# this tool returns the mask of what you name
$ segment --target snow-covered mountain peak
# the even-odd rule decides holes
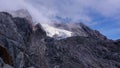
[[[47,36],[51,37],[62,38],[71,37],[72,36],[72,32],[67,30],[56,28],[55,27],[48,24],[41,24],[44,30],[46,31],[47,35]]]
[[[57,38],[62,38],[71,37],[72,36],[72,32],[67,30],[55,27],[49,24],[48,25],[49,21],[48,23],[40,23],[45,31],[46,31],[47,35],[47,36]],[[20,10],[9,12],[15,17],[20,17],[25,18],[30,21],[34,23],[37,23],[33,21],[33,17],[26,9],[22,9]],[[37,21],[40,22],[42,21]],[[53,24],[55,23],[50,23]]]

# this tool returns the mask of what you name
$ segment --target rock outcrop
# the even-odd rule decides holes
[[[97,31],[93,30],[82,24],[78,24],[81,25],[77,27],[81,29],[78,29],[74,27],[69,28],[69,29],[64,27],[64,28],[65,29],[73,31],[72,30],[76,32],[74,36],[58,40],[47,36],[46,33],[40,24],[37,24],[37,25],[33,27],[33,25],[27,20],[23,18],[17,17],[11,17],[13,16],[5,12],[0,12],[0,68],[120,68],[120,42],[119,40],[115,41],[111,40],[108,39]],[[82,30],[84,32],[78,32]],[[63,28],[63,27],[59,27],[59,28]]]

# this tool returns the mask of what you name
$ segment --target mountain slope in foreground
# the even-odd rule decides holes
[[[72,36],[60,39],[56,39],[55,37],[51,37],[47,35],[46,31],[44,29],[41,24],[38,24],[34,26],[29,21],[24,18],[17,17],[13,17],[13,16],[5,12],[0,12],[0,68],[120,68],[120,40],[115,41],[111,40],[108,39],[97,31],[93,30],[82,24],[77,25],[78,28],[72,27],[67,26],[67,24],[63,25],[64,24],[56,24],[55,27],[57,27],[60,29],[68,30],[68,31],[72,32]]]

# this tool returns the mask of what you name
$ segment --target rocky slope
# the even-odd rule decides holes
[[[5,12],[0,12],[0,68],[120,68],[120,40],[114,41],[108,39],[97,31],[95,31],[82,24],[80,24],[80,27],[81,29],[77,29],[73,27],[69,27],[69,29],[65,28],[64,29],[72,31],[76,31],[73,33],[75,34],[74,36],[58,40],[54,38],[48,37],[46,33],[40,24],[38,24],[35,26],[34,26],[27,20],[23,18],[17,17],[13,17],[9,14]],[[60,26],[59,24],[59,28],[64,28]],[[82,30],[83,32],[80,31]],[[79,28],[79,24],[78,27]]]
[[[95,30],[93,30],[88,27],[82,23],[63,23],[65,24],[61,23],[56,23],[53,25],[57,28],[64,29],[72,32],[72,36],[82,36],[87,37],[91,36],[102,40],[106,40],[107,38],[103,35],[97,31]]]

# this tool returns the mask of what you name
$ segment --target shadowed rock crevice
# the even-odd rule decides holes
[[[5,48],[0,45],[0,58],[2,58],[5,63],[11,65],[13,65],[13,61],[11,56],[10,55],[7,51],[6,48]]]

